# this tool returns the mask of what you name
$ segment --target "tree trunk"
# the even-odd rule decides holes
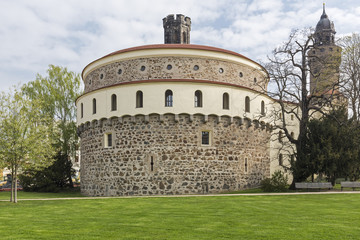
[[[14,187],[15,185],[14,192],[14,201],[12,202],[17,203],[17,168],[15,165],[14,183]]]
[[[14,196],[14,185],[13,176],[14,170],[12,166],[11,169],[11,191],[10,202],[13,202]]]

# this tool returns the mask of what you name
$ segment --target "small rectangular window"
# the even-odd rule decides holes
[[[248,160],[249,159],[245,158],[244,167],[245,173],[249,172],[248,171]]]
[[[113,146],[113,142],[112,133],[106,133],[104,137],[104,147],[107,148],[111,148]]]
[[[210,132],[208,131],[202,131],[201,140],[201,144],[204,145],[210,145]]]

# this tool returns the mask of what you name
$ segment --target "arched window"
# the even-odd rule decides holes
[[[223,96],[223,109],[229,109],[229,94],[228,93],[224,93]]]
[[[93,114],[96,114],[96,100],[97,99],[93,98]]]
[[[247,96],[246,95],[245,102],[245,112],[250,112],[250,98]]]
[[[202,92],[199,90],[198,89],[195,93],[195,107],[202,107]]]
[[[136,96],[136,107],[138,108],[142,108],[143,106],[143,92],[141,91],[137,91]]]
[[[112,94],[111,99],[111,111],[116,111],[117,109],[117,96],[114,94]]]
[[[264,101],[261,101],[261,115],[265,116],[265,105]]]
[[[83,103],[81,103],[81,118],[83,118]]]
[[[172,107],[173,105],[173,92],[170,90],[166,90],[165,95],[165,107]]]

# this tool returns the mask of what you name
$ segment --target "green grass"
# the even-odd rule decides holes
[[[33,192],[30,192],[18,191],[18,199],[31,199],[50,198],[57,198],[76,197],[83,197],[80,192],[79,189],[75,189],[72,191],[67,191],[56,193]],[[10,200],[10,198],[11,192],[0,192],[0,200]]]
[[[0,202],[0,233],[1,239],[343,239],[359,239],[360,233],[360,194],[333,194],[329,195],[301,195],[279,196],[228,196],[224,195],[216,197],[129,198],[117,199],[92,199],[41,201],[21,201],[16,204],[8,202]]]

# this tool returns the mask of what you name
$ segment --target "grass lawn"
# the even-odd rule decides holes
[[[360,239],[360,194],[332,194],[330,195],[302,195],[280,196],[227,196],[211,197],[147,198],[100,199],[59,200],[55,201],[21,201],[17,204],[6,202],[0,202],[0,233],[1,239],[318,239]]]
[[[80,192],[79,189],[74,189],[74,191],[69,191],[57,193],[50,193],[34,192],[30,192],[18,191],[18,199],[31,199],[50,198],[55,198],[74,197],[83,197]],[[7,191],[5,192],[0,192],[0,200],[10,200],[11,191]],[[0,238],[1,240],[1,236]]]

